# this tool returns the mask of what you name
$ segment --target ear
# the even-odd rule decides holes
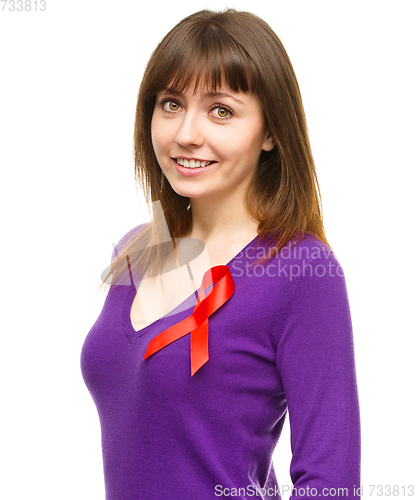
[[[274,148],[275,144],[274,139],[271,133],[267,131],[267,135],[264,141],[262,146],[262,150],[266,151],[270,151]]]

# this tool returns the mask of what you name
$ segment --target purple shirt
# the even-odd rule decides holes
[[[84,380],[98,410],[101,428],[106,500],[206,500],[218,498],[263,499],[279,499],[279,488],[271,458],[288,412],[290,423],[292,457],[290,469],[294,490],[291,498],[304,500],[322,496],[357,500],[354,490],[360,483],[360,423],[351,319],[346,285],[341,266],[329,247],[313,236],[305,235],[304,239],[291,249],[289,245],[267,263],[255,268],[247,268],[247,263],[263,256],[264,242],[254,251],[258,236],[228,263],[235,287],[234,295],[209,317],[209,359],[191,378],[190,361],[190,334],[186,335],[143,360],[149,342],[164,330],[191,315],[196,302],[197,292],[170,313],[136,333],[130,321],[130,311],[136,292],[134,282],[109,289],[102,311],[86,337],[81,354],[81,369]],[[118,251],[127,239],[148,225],[143,223],[126,234],[118,243]],[[346,488],[343,492],[330,489]]]

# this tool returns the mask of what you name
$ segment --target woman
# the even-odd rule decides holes
[[[137,179],[153,208],[152,222],[139,225],[122,238],[113,252],[111,269],[112,283],[102,311],[86,338],[80,359],[83,377],[97,407],[100,419],[107,500],[211,499],[219,496],[273,498],[290,493],[293,498],[323,496],[355,498],[360,481],[360,426],[351,319],[343,270],[326,240],[321,215],[319,191],[300,93],[291,63],[278,37],[264,21],[252,14],[229,9],[222,12],[203,10],[185,18],[167,34],[150,57],[139,92],[135,128],[135,159]],[[280,491],[271,458],[288,412],[290,420],[293,492]]]

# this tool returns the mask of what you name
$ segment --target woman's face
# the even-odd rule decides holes
[[[156,158],[168,181],[176,193],[182,196],[191,198],[212,197],[220,197],[241,192],[243,197],[257,166],[261,150],[271,151],[274,143],[265,126],[260,100],[251,93],[234,92],[224,86],[219,89],[217,94],[206,94],[200,90],[194,95],[191,89],[181,94],[158,92],[151,122],[151,135]],[[187,163],[191,159],[214,163],[194,169],[193,162]]]

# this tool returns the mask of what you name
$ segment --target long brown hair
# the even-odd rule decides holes
[[[266,22],[253,13],[227,9],[222,11],[201,10],[180,21],[162,40],[152,54],[146,68],[138,94],[134,133],[135,180],[140,185],[149,208],[159,199],[162,210],[151,213],[152,223],[125,245],[113,262],[105,279],[113,274],[112,284],[120,281],[128,262],[137,274],[147,268],[150,276],[154,277],[161,271],[165,257],[176,245],[174,239],[185,235],[192,227],[192,215],[189,198],[178,195],[166,180],[156,159],[151,138],[151,121],[157,93],[164,90],[183,92],[195,80],[194,92],[198,87],[214,93],[223,83],[236,92],[251,92],[260,99],[266,124],[274,139],[275,147],[270,151],[262,151],[256,173],[247,191],[244,203],[249,215],[258,222],[258,245],[265,240],[274,247],[263,259],[252,264],[265,263],[293,239],[299,242],[305,233],[313,235],[329,246],[325,234],[322,217],[321,196],[309,140],[307,126],[299,86],[289,58],[279,38]],[[170,242],[164,243],[165,239],[166,226],[170,234]]]

